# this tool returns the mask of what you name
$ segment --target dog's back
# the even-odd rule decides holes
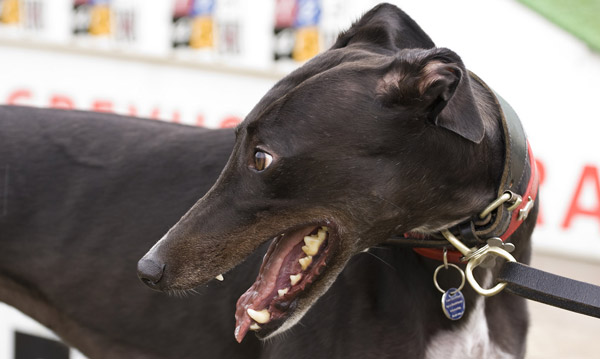
[[[251,341],[243,346],[222,343],[235,341],[229,336],[233,322],[222,320],[228,315],[219,308],[234,308],[236,297],[215,284],[195,297],[173,298],[146,290],[135,277],[135,262],[153,241],[172,225],[215,180],[229,156],[233,142],[233,130],[210,130],[107,114],[15,107],[0,107],[0,300],[16,307],[54,330],[90,357],[125,358],[187,358],[209,353],[214,357],[240,357],[257,349],[257,341]],[[249,285],[253,279],[240,270],[239,280]],[[217,306],[211,304],[216,295],[221,303]],[[210,293],[210,300],[206,299],[204,292]]]

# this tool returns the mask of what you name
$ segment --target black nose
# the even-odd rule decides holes
[[[158,288],[158,284],[160,281],[163,275],[165,267],[165,264],[155,262],[154,260],[142,258],[138,263],[138,267],[137,268],[138,272],[138,276],[145,284],[151,288],[156,289]]]

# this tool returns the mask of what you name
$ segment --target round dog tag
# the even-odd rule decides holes
[[[463,315],[465,311],[465,300],[463,294],[458,289],[454,288],[449,288],[443,295],[441,300],[442,304],[442,308],[444,313],[448,318],[452,320],[456,320],[460,319]]]

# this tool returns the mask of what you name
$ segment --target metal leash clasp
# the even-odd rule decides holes
[[[474,290],[479,294],[487,297],[495,295],[502,291],[505,287],[506,283],[502,282],[489,289],[486,289],[481,286],[474,277],[473,270],[484,262],[491,255],[501,257],[511,262],[516,262],[516,260],[508,251],[503,248],[504,244],[492,239],[483,247],[479,249],[475,248],[469,248],[465,245],[448,230],[444,230],[440,232],[455,248],[463,254],[463,260],[468,262],[465,270],[467,280]]]
[[[489,289],[485,289],[481,287],[474,277],[473,270],[481,264],[491,255],[499,256],[511,262],[516,262],[516,259],[508,252],[500,247],[487,245],[477,251],[478,253],[472,256],[468,261],[466,269],[466,276],[468,281],[474,290],[480,295],[488,297],[496,295],[504,289],[506,285],[506,282],[501,282]]]

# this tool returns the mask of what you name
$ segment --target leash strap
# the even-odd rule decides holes
[[[594,317],[600,318],[600,287],[587,283],[567,278],[539,270],[517,262],[505,262],[497,280],[507,283],[505,290],[522,297],[567,310]]]

